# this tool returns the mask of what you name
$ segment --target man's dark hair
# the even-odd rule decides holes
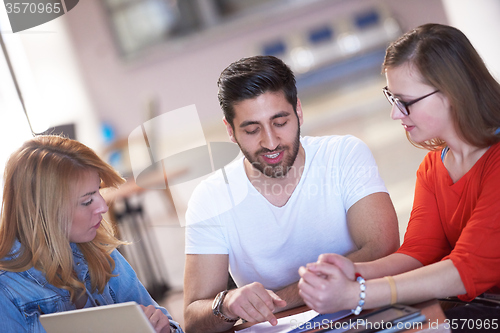
[[[294,75],[290,68],[281,60],[273,56],[255,56],[242,59],[233,63],[223,70],[217,83],[219,88],[218,95],[219,102],[228,123],[234,128],[233,120],[235,116],[234,105],[235,104],[244,100],[255,98],[266,92],[276,92],[283,91],[286,99],[292,106],[296,113],[297,95],[296,83]]]

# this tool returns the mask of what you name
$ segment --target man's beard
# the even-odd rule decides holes
[[[272,178],[282,178],[286,176],[289,171],[292,167],[297,157],[300,145],[300,127],[298,127],[297,134],[293,142],[292,147],[279,145],[276,149],[272,151],[264,148],[258,151],[252,155],[239,144],[240,148],[248,162],[256,169],[265,175]],[[268,164],[263,161],[259,161],[262,159],[261,154],[271,154],[277,151],[283,151],[283,155],[289,152],[288,156],[285,156],[279,163],[275,164]]]

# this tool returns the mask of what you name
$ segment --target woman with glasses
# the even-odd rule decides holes
[[[113,226],[102,217],[109,208],[100,193],[101,187],[115,187],[125,182],[110,166],[99,158],[91,149],[76,141],[57,136],[45,136],[41,135],[27,141],[9,158],[5,168],[2,213],[0,225],[0,320],[3,332],[45,332],[39,321],[40,315],[57,312],[132,301],[139,303],[157,332],[183,332],[178,324],[173,321],[168,312],[154,301],[138,279],[134,271],[115,248],[125,243],[115,238]]]
[[[412,145],[430,150],[418,169],[413,207],[403,245],[396,253],[369,263],[354,263],[336,254],[323,254],[318,261],[300,269],[300,293],[307,305],[321,313],[350,309],[357,315],[361,310],[397,303],[416,303],[431,299],[457,296],[461,301],[470,302],[483,293],[499,292],[500,283],[500,177],[500,85],[488,71],[480,57],[464,34],[453,27],[436,24],[425,24],[409,32],[388,46],[383,66],[388,85],[382,90],[392,106],[391,117],[400,121]],[[499,309],[494,309],[487,316],[499,318]],[[482,315],[489,312],[481,309]],[[475,307],[467,307],[473,312]]]

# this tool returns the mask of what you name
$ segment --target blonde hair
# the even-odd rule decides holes
[[[0,227],[0,269],[17,272],[24,271],[33,267],[44,273],[48,282],[56,287],[65,289],[69,291],[73,302],[85,292],[85,285],[77,279],[73,267],[73,255],[68,236],[68,230],[71,225],[75,204],[74,187],[85,172],[96,171],[101,179],[101,187],[116,187],[124,182],[123,178],[91,149],[77,141],[53,135],[40,135],[26,142],[9,157],[4,174],[3,209]],[[112,275],[115,263],[109,254],[120,245],[126,243],[116,239],[113,225],[103,219],[95,237],[91,242],[77,244],[88,263],[91,282],[91,292],[98,290],[101,294]],[[10,253],[16,239],[22,244],[17,253]]]

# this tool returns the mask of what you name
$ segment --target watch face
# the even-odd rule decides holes
[[[219,315],[220,313],[220,308],[222,304],[223,296],[225,295],[225,291],[218,293],[214,300],[212,304],[212,309],[215,315]]]
[[[226,294],[227,294],[227,290],[224,291],[219,293],[215,298],[212,304],[212,310],[214,315],[223,320],[227,322],[235,322],[240,319],[238,318],[235,319],[227,317],[222,313],[221,308],[224,299]]]
[[[213,301],[212,304],[212,310],[215,310],[216,308],[217,303],[218,299],[218,296],[216,296]]]

